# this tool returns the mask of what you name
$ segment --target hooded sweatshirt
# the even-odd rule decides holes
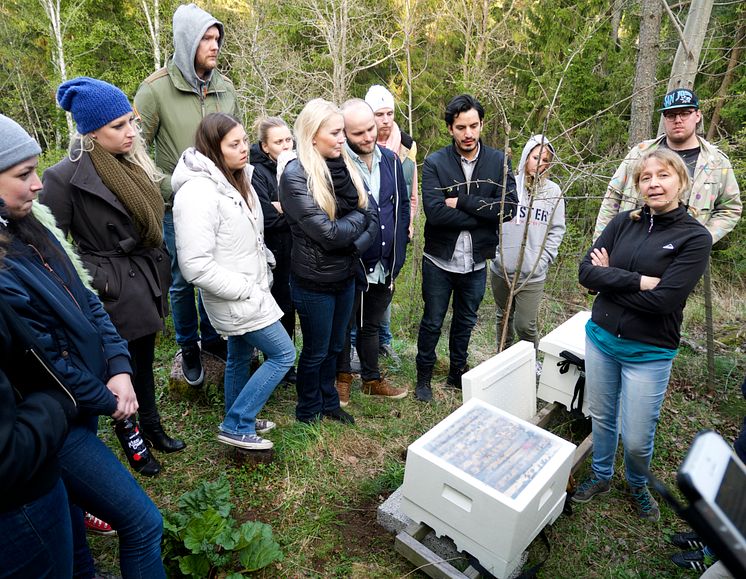
[[[539,134],[531,137],[524,147],[516,175],[516,186],[519,203],[515,218],[502,224],[502,231],[495,258],[491,266],[493,274],[511,281],[516,270],[520,269],[519,283],[527,282],[532,283],[545,281],[549,266],[557,256],[559,246],[565,233],[565,206],[561,190],[557,184],[548,179],[542,179],[533,193],[530,189],[526,173],[526,162],[531,151],[542,143],[554,153],[554,149],[546,138]],[[523,257],[519,266],[518,261],[527,225],[528,229]]]
[[[193,4],[179,6],[173,16],[174,56],[167,66],[151,74],[139,87],[134,100],[134,108],[142,122],[142,134],[148,145],[154,145],[155,164],[167,177],[161,181],[161,191],[168,210],[172,194],[170,177],[183,151],[194,144],[194,135],[201,120],[209,113],[224,112],[240,118],[235,88],[229,79],[214,70],[202,80],[197,76],[194,66],[194,60],[200,41],[209,27],[216,26],[220,32],[219,45],[223,46],[224,34],[223,25],[208,13]]]
[[[194,66],[196,53],[202,38],[208,29],[215,25],[219,31],[218,45],[221,49],[224,39],[224,29],[222,23],[194,4],[180,5],[173,15],[173,31],[174,51],[173,62],[182,74],[187,83],[198,93],[204,91],[212,78],[212,70],[203,80],[198,77]]]

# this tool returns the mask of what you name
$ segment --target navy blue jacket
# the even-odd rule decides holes
[[[647,206],[643,207],[641,219],[635,221],[630,218],[630,211],[618,214],[607,226],[580,263],[579,280],[584,287],[599,292],[592,307],[592,321],[613,335],[664,348],[674,349],[679,346],[681,325],[687,297],[694,288],[705,269],[712,244],[711,234],[681,206],[663,215],[651,215]],[[591,261],[592,248],[605,248],[609,256],[609,267],[594,266]],[[661,280],[653,290],[640,291],[641,275],[656,277]]]
[[[410,201],[401,163],[393,152],[377,145],[382,155],[379,168],[380,172],[380,186],[379,201],[378,204],[369,192],[369,206],[377,210],[379,217],[379,228],[373,244],[362,256],[366,274],[372,273],[379,261],[383,262],[384,269],[392,274],[392,279],[396,278],[405,261],[408,241],[408,230],[410,218]]]
[[[81,411],[89,414],[110,415],[116,410],[116,399],[106,386],[106,382],[113,376],[120,373],[132,373],[127,343],[120,337],[98,298],[84,286],[58,242],[49,234],[50,242],[58,247],[61,258],[51,255],[41,256],[35,248],[24,244],[15,237],[12,241],[0,272],[0,294],[8,304],[28,324],[34,340],[56,371],[62,382],[72,390]]]
[[[480,142],[480,150],[469,188],[462,168],[460,155],[453,144],[436,151],[425,159],[422,174],[422,198],[426,219],[424,232],[425,238],[424,252],[444,260],[452,258],[460,232],[466,230],[471,232],[474,262],[479,263],[495,257],[500,222],[512,219],[517,201],[515,180],[508,161],[505,192],[503,186],[505,158],[503,152],[487,146]],[[445,198],[458,197],[457,208],[451,208],[446,205]],[[504,212],[501,201],[504,195]]]

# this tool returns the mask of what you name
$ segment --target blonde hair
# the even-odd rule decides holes
[[[331,176],[324,157],[320,154],[314,145],[313,140],[322,126],[336,115],[343,117],[341,110],[334,104],[318,97],[308,102],[298,116],[294,126],[297,141],[296,146],[298,159],[306,172],[308,188],[315,201],[331,220],[336,219],[336,201],[331,184]],[[358,194],[358,208],[367,208],[367,194],[360,176],[345,148],[342,147],[342,157]]]
[[[279,117],[258,117],[254,123],[253,127],[256,132],[258,142],[266,144],[269,137],[269,133],[270,129],[275,128],[288,127],[284,120]]]
[[[166,177],[156,166],[153,161],[147,153],[145,143],[141,135],[138,131],[134,138],[132,149],[123,156],[126,160],[142,169],[151,181],[158,183]],[[83,152],[89,152],[93,150],[94,143],[91,134],[86,134],[82,135],[76,131],[70,139],[69,154],[70,161],[77,162],[81,157]]]
[[[679,197],[679,202],[685,202],[685,197],[691,186],[691,179],[686,165],[682,158],[676,152],[666,148],[659,147],[643,154],[633,167],[632,176],[632,180],[636,190],[640,193],[639,182],[645,166],[649,160],[654,159],[658,161],[665,167],[672,171],[677,175],[680,184]],[[630,219],[636,221],[640,219],[641,213],[641,208],[631,212]],[[689,212],[695,214],[697,213],[692,207]]]

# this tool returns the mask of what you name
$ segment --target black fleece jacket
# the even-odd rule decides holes
[[[592,321],[616,336],[660,347],[673,349],[678,347],[684,307],[688,296],[705,270],[712,243],[710,233],[681,206],[663,215],[652,215],[647,206],[643,207],[641,217],[637,222],[629,218],[632,212],[619,213],[608,225],[581,262],[579,268],[579,280],[582,285],[599,293],[593,304]],[[609,255],[609,267],[593,266],[590,255],[593,248],[605,248]],[[640,291],[640,279],[642,275],[657,277],[662,281],[652,290]]]
[[[448,260],[452,258],[460,231],[468,230],[471,234],[473,247],[473,260],[478,263],[495,257],[500,222],[512,219],[517,201],[515,180],[508,161],[505,192],[503,190],[504,166],[505,162],[503,152],[489,147],[480,142],[480,153],[468,188],[461,164],[461,157],[453,144],[437,151],[425,158],[422,174],[422,198],[426,217],[425,230],[425,252],[438,258]],[[451,208],[446,205],[445,198],[458,197],[457,208]],[[501,201],[504,192],[504,208]]]

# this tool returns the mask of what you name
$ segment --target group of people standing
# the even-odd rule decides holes
[[[119,535],[122,576],[163,577],[160,550],[162,523],[158,510],[127,470],[96,435],[98,415],[124,421],[139,412],[140,433],[151,449],[171,454],[187,446],[166,432],[157,409],[153,365],[156,337],[170,306],[185,380],[195,388],[203,383],[202,350],[225,359],[225,414],[216,436],[221,443],[249,450],[269,450],[274,444],[263,436],[277,425],[258,415],[278,383],[296,383],[296,420],[307,423],[328,419],[350,424],[351,352],[354,345],[361,361],[362,394],[400,400],[409,393],[384,377],[378,360],[386,345],[395,280],[405,262],[418,204],[416,143],[393,122],[394,96],[380,84],[339,106],[319,98],[306,103],[291,129],[280,117],[259,118],[253,145],[241,122],[232,82],[215,70],[225,33],[221,22],[191,3],[174,13],[174,58],[142,82],[132,105],[120,88],[84,76],[60,84],[56,99],[77,123],[68,156],[43,173],[43,188],[35,172],[41,148],[15,121],[0,115],[0,246],[4,255],[0,281],[2,490],[0,528],[8,539],[0,551],[6,576],[94,576],[83,524],[84,511],[109,522]],[[640,196],[644,206],[612,218],[580,265],[580,282],[598,294],[588,328],[587,369],[594,433],[593,475],[574,498],[582,503],[610,489],[620,396],[628,478],[642,517],[658,517],[639,466],[649,464],[657,418],[678,344],[683,305],[706,265],[711,244],[733,227],[722,212],[707,210],[727,196],[730,215],[740,214],[737,185],[728,176],[724,193],[709,179],[696,191],[700,169],[722,159],[699,144],[700,155],[683,155],[675,138],[644,147],[625,167],[623,203]],[[499,343],[506,309],[510,310],[505,345],[517,336],[538,345],[536,317],[549,265],[556,257],[565,230],[563,193],[547,176],[557,153],[547,137],[535,134],[524,146],[515,177],[506,154],[481,142],[485,110],[472,95],[458,95],[446,105],[444,120],[453,142],[424,159],[421,190],[425,215],[422,293],[424,310],[418,333],[416,399],[430,403],[437,344],[451,303],[448,386],[458,388],[468,367],[468,349],[489,270],[497,308]],[[689,90],[667,98],[663,111],[673,130],[700,115],[696,99]],[[607,195],[602,216],[620,211],[622,202],[611,202],[615,188]],[[162,468],[154,456],[138,471],[153,476]],[[303,345],[297,361],[293,337],[298,316]],[[253,351],[261,351],[265,362],[251,372]],[[695,205],[710,233],[686,211]]]

